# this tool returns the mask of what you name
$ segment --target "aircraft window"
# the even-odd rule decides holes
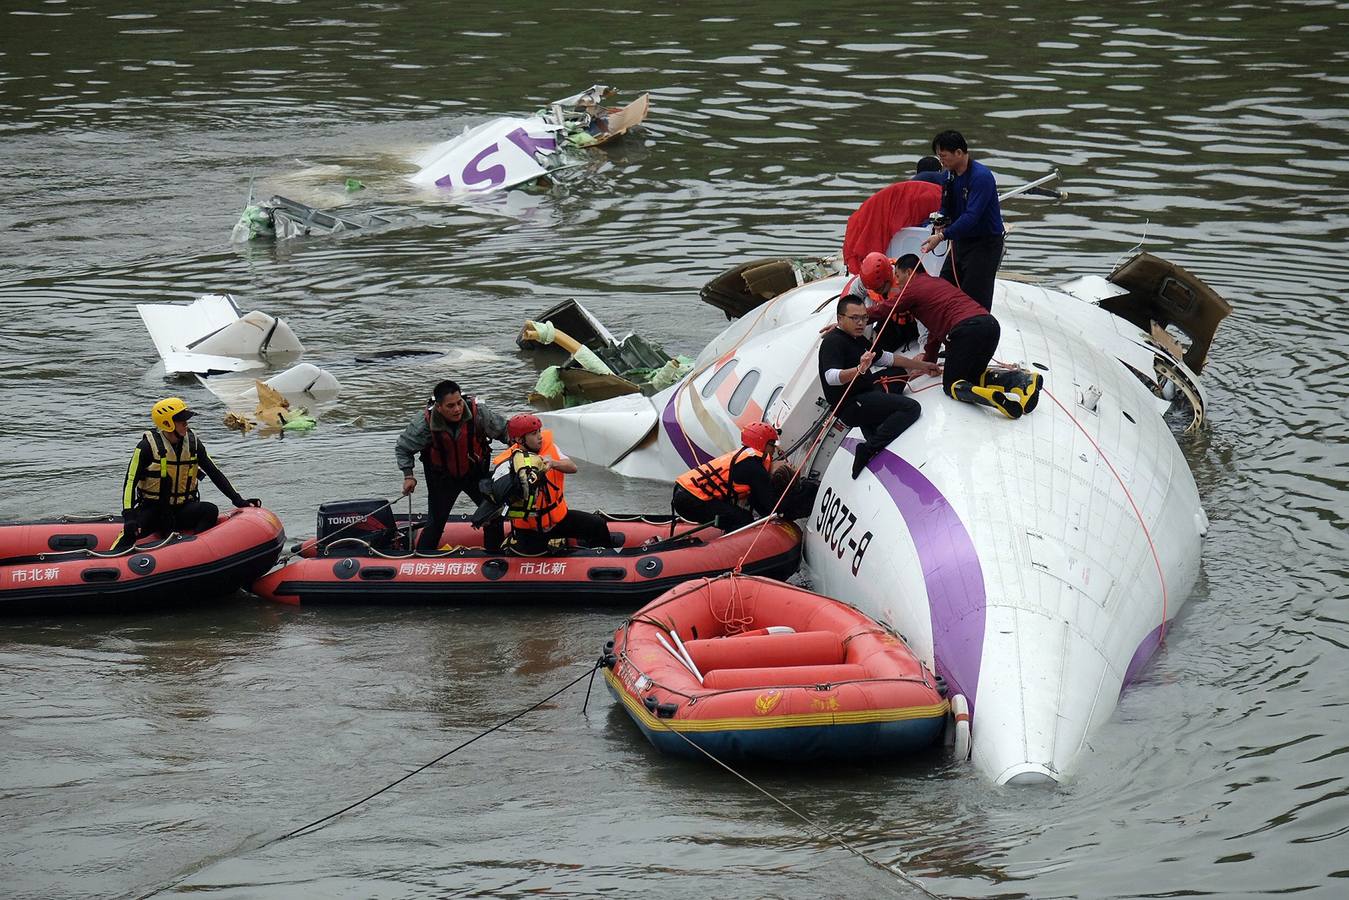
[[[701,394],[704,398],[708,398],[712,396],[720,385],[731,373],[735,367],[736,359],[731,359],[721,366],[701,389]]]
[[[760,378],[760,371],[755,368],[747,372],[734,391],[727,404],[727,412],[733,416],[737,416],[743,412],[750,399],[754,389]]]
[[[764,408],[764,413],[762,419],[764,422],[768,422],[769,413],[780,396],[784,389],[784,385],[779,385],[773,391],[767,403]]]

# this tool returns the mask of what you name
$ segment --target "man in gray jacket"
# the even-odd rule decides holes
[[[419,554],[432,554],[437,551],[446,521],[460,494],[465,493],[479,505],[486,499],[478,484],[489,474],[492,438],[505,443],[506,423],[503,417],[461,393],[459,384],[446,379],[435,386],[431,403],[407,425],[397,440],[395,451],[397,463],[404,476],[403,495],[410,495],[418,485],[414,474],[414,456],[420,456],[427,488],[429,518],[418,539],[415,551]],[[484,526],[484,548],[494,552],[501,548],[504,532],[500,519]]]

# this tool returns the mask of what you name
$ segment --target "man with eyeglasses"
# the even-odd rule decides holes
[[[836,325],[822,337],[818,359],[820,379],[825,398],[837,412],[838,418],[850,427],[860,427],[865,440],[856,450],[851,473],[854,480],[873,458],[919,418],[921,407],[914,399],[902,395],[904,383],[900,369],[913,374],[939,375],[942,367],[918,357],[912,358],[886,351],[876,354],[863,334],[868,318],[866,304],[854,296],[845,295],[839,299],[836,308]],[[879,364],[881,371],[872,373],[872,366]]]

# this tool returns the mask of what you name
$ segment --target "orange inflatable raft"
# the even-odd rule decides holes
[[[79,611],[114,611],[158,605],[191,605],[205,599],[231,593],[247,585],[274,565],[284,545],[285,535],[280,520],[267,509],[250,507],[222,512],[217,525],[201,533],[143,537],[128,553],[108,553],[123,529],[119,515],[89,519],[69,518],[33,522],[0,524],[0,613],[41,615]]]
[[[895,756],[933,745],[944,733],[949,707],[939,680],[915,657],[900,637],[847,604],[786,584],[756,577],[729,576],[687,583],[654,600],[624,623],[604,649],[605,678],[610,691],[653,745],[665,752],[698,758],[700,748],[723,760],[797,761]]]
[[[777,519],[729,533],[678,519],[672,528],[669,516],[605,516],[616,546],[604,550],[565,546],[545,556],[521,556],[483,550],[483,531],[472,528],[465,516],[451,516],[442,534],[442,545],[452,548],[432,556],[409,556],[424,515],[391,517],[387,523],[362,521],[357,513],[343,528],[358,527],[337,540],[311,539],[298,546],[299,557],[255,582],[252,591],[265,599],[292,604],[374,604],[515,603],[580,605],[627,604],[632,608],[691,578],[719,575],[741,565],[742,571],[778,578],[788,578],[799,566],[802,534],[793,522]],[[370,537],[386,538],[396,536],[392,543],[372,543]]]

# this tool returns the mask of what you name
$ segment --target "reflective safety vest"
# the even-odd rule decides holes
[[[165,502],[174,507],[198,499],[198,472],[199,442],[194,433],[189,430],[185,438],[174,445],[158,430],[145,431],[145,437],[150,448],[150,465],[142,478],[137,481],[137,489],[141,499],[150,502]]]
[[[676,484],[696,498],[703,501],[722,500],[737,502],[749,499],[750,486],[732,481],[731,470],[740,459],[757,457],[761,459],[766,470],[771,474],[771,459],[758,451],[745,446],[725,454],[686,472],[676,480]]]
[[[506,516],[515,529],[547,531],[556,526],[567,514],[564,493],[565,474],[553,468],[543,473],[529,465],[517,469],[524,490],[510,500]],[[538,454],[533,454],[516,441],[493,459],[493,468],[509,458],[516,464],[518,454],[522,457],[538,456],[557,460],[561,458],[549,429],[542,432],[543,444]]]
[[[490,444],[477,413],[476,399],[465,398],[469,418],[461,421],[456,436],[445,430],[438,430],[432,427],[432,409],[425,410],[425,419],[430,435],[430,443],[419,455],[425,465],[445,471],[453,478],[462,478],[483,470],[490,452]]]

